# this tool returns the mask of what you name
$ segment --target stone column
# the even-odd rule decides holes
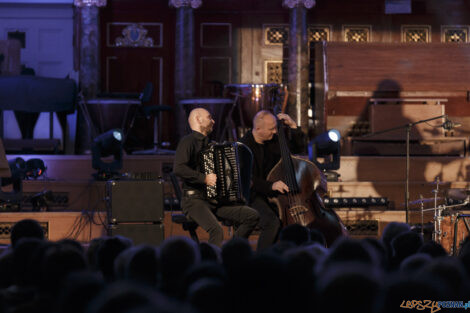
[[[90,98],[95,97],[99,89],[100,59],[99,8],[100,7],[106,6],[106,0],[74,0],[74,5],[79,8],[80,28],[79,33],[80,31],[80,62],[79,79],[81,90],[86,98]]]
[[[176,8],[175,49],[175,83],[174,96],[175,106],[176,128],[177,138],[181,137],[186,133],[187,123],[184,107],[178,104],[179,100],[193,97],[195,89],[194,83],[195,73],[194,37],[194,10],[202,5],[202,0],[170,0],[169,5]]]
[[[99,90],[100,68],[100,49],[99,16],[99,7],[106,6],[106,0],[74,0],[74,4],[78,9],[79,13],[78,18],[80,19],[79,40],[80,43],[79,48],[79,83],[80,89],[85,99],[94,98]],[[91,130],[81,110],[78,111],[76,150],[80,154],[89,154],[91,145]]]
[[[300,126],[304,133],[308,133],[308,110],[309,106],[308,87],[308,70],[309,64],[308,53],[307,26],[306,15],[307,9],[312,8],[315,4],[315,0],[283,0],[283,5],[290,9],[289,39],[288,42],[289,47],[288,66],[288,89],[289,95],[287,112],[296,122]]]

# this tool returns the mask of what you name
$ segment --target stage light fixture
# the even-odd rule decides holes
[[[118,170],[122,169],[123,143],[123,133],[121,129],[112,129],[98,136],[93,140],[92,149],[92,168],[98,171],[98,172],[92,175],[98,180],[108,180],[119,174]],[[109,162],[104,161],[101,159],[109,156],[113,156],[113,160]]]
[[[338,181],[339,174],[333,171],[340,168],[340,139],[341,137],[339,131],[335,129],[331,129],[315,137],[308,145],[309,159],[316,164],[318,168],[324,172],[326,176],[328,181]]]

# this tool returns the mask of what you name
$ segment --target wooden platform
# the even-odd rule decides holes
[[[32,208],[30,204],[23,207],[21,212],[10,212],[0,213],[0,222],[10,222],[25,218],[34,218],[48,223],[49,237],[53,241],[62,238],[75,230],[77,221],[84,220],[80,212],[106,212],[105,196],[105,182],[92,180],[91,156],[29,155],[22,155],[25,160],[37,157],[43,159],[47,167],[47,180],[24,181],[25,204],[32,195],[48,190],[52,191],[54,198],[49,207],[50,212],[31,212]],[[380,235],[385,224],[391,221],[405,221],[404,209],[405,159],[401,157],[348,157],[341,157],[340,182],[328,182],[329,197],[387,197],[390,201],[389,209],[377,210],[337,209],[338,214],[351,225],[359,221],[374,221],[362,223],[366,228],[373,224],[372,229],[377,229],[375,235]],[[432,190],[436,188],[435,178],[439,177],[440,198],[445,196],[444,191],[449,188],[470,189],[470,159],[460,157],[412,157],[410,165],[410,200],[418,200],[421,194],[424,198],[433,198]],[[173,156],[125,156],[123,172],[127,172],[133,175],[149,175],[153,177],[161,176],[167,180],[167,173],[172,170]],[[167,211],[165,217],[165,236],[188,235],[180,226],[172,223]],[[105,231],[94,225],[89,228],[76,238],[85,242],[96,236],[100,236]],[[175,196],[168,180],[165,184],[165,198],[170,199]],[[201,230],[197,230],[202,240],[207,239],[207,234]],[[413,211],[410,215],[411,223],[415,222],[417,213]],[[426,202],[425,208],[433,208],[433,202]],[[420,205],[410,205],[410,210],[418,209]],[[432,220],[432,215],[425,217],[428,221]],[[354,230],[363,226],[353,225]],[[8,155],[9,160],[17,155]],[[438,203],[444,203],[442,198]],[[227,229],[225,236],[229,236]]]

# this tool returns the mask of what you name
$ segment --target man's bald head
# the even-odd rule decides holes
[[[256,129],[262,127],[267,122],[269,122],[276,121],[276,117],[269,111],[265,110],[260,110],[255,116],[253,120],[253,128]]]
[[[253,120],[253,129],[252,131],[255,141],[262,144],[266,141],[271,140],[277,132],[277,121],[275,116],[271,112],[264,110],[258,112],[255,116]]]
[[[212,128],[214,124],[214,122],[210,113],[206,109],[202,108],[194,108],[190,113],[188,118],[188,122],[190,127],[193,131],[197,131],[205,135],[208,135],[212,130]]]

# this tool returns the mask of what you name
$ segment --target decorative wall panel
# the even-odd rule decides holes
[[[430,36],[431,30],[431,26],[427,25],[402,25],[401,29],[402,37],[402,42],[415,42],[426,43],[431,42]]]
[[[278,84],[282,84],[282,61],[280,60],[268,60],[266,61],[265,62],[265,83],[269,84],[272,83]]]
[[[163,47],[163,24],[159,23],[134,23],[114,22],[112,23],[107,23],[107,27],[106,42],[108,47],[133,47],[156,48]]]
[[[308,29],[308,41],[311,42],[329,41],[331,37],[331,27],[329,26],[313,25],[309,25],[307,31]]]
[[[370,42],[371,40],[371,32],[372,26],[370,25],[343,25],[343,37],[344,41],[349,42]]]
[[[200,46],[203,48],[230,48],[232,45],[232,27],[231,23],[200,23]]]
[[[263,26],[264,42],[265,45],[278,45],[287,44],[288,42],[289,27],[287,25],[279,24],[277,25],[265,25]]]
[[[455,25],[444,25],[442,26],[441,27],[441,40],[442,42],[451,43],[455,42],[456,43],[463,43],[468,42],[468,26]]]

